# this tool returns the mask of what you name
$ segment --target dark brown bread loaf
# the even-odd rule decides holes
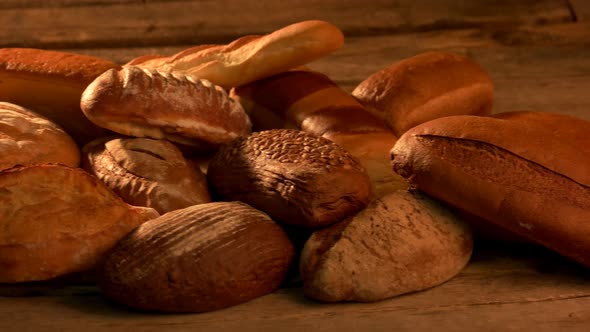
[[[326,139],[297,130],[283,129],[256,132],[222,147],[209,164],[207,175],[212,192],[220,199],[242,201],[269,214],[273,219],[288,224],[295,224],[310,227],[320,227],[335,223],[365,207],[371,196],[370,180],[365,170],[358,161],[338,145]]]
[[[406,293],[425,289],[442,283],[454,277],[468,263],[473,247],[472,235],[469,227],[438,202],[419,194],[401,190],[386,195],[371,202],[368,207],[356,215],[340,223],[315,232],[305,244],[300,261],[300,268],[306,296],[325,302],[350,301],[358,301],[365,302],[376,301]]]
[[[98,270],[98,282],[105,295],[115,301],[137,309],[171,312],[204,312],[223,308],[242,303],[272,292],[281,285],[293,261],[294,253],[293,245],[283,230],[265,214],[245,204],[237,202],[214,202],[189,207],[171,212],[145,223],[118,243]]]
[[[86,145],[83,150],[83,167],[98,178],[131,205],[150,207],[155,209],[161,214],[193,205],[210,202],[211,198],[208,189],[205,176],[199,167],[188,162],[177,147],[168,141],[143,138],[111,138],[100,138]]]
[[[454,116],[429,121],[410,130],[400,138],[392,150],[392,163],[394,170],[411,181],[413,185],[433,196],[467,212],[506,228],[515,233],[552,249],[585,265],[590,267],[590,156],[580,151],[579,143],[550,135],[546,129],[519,121],[473,116]],[[577,128],[585,131],[585,126]]]

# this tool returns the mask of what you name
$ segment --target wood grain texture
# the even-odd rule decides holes
[[[208,43],[214,41],[228,41],[240,35],[267,33],[294,22],[313,18],[330,21],[349,35],[381,34],[402,31],[489,26],[512,26],[526,24],[569,22],[572,18],[567,2],[563,0],[480,1],[476,5],[471,2],[447,0],[443,1],[413,0],[392,1],[380,0],[355,1],[351,0],[294,0],[287,3],[273,0],[264,0],[246,3],[240,0],[194,1],[111,1],[109,6],[100,5],[96,2],[86,1],[76,7],[73,1],[61,2],[65,6],[15,8],[0,9],[0,25],[7,28],[0,30],[0,46],[57,47],[73,47],[77,48],[102,46],[117,47]],[[262,17],[260,13],[274,13]]]

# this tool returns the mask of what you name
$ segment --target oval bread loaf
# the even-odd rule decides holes
[[[369,302],[382,300],[391,297],[436,286],[450,279],[460,272],[470,259],[473,247],[473,242],[470,228],[447,209],[436,201],[420,194],[399,190],[372,201],[367,208],[345,221],[315,232],[306,242],[300,260],[300,269],[306,296],[324,302],[352,301]]]
[[[245,204],[237,202],[214,202],[189,207],[171,212],[145,223],[118,243],[98,270],[98,284],[106,296],[115,301],[138,309],[169,312],[205,312],[240,304],[274,291],[281,285],[293,261],[294,253],[293,245],[283,230],[265,214]]]
[[[328,225],[339,221],[365,207],[371,197],[371,187],[369,178],[365,170],[358,161],[342,148],[329,140],[297,130],[283,129],[256,132],[222,147],[209,164],[207,175],[213,193],[221,200],[239,200],[267,213],[275,220],[288,224],[294,224],[314,228]]]
[[[129,204],[154,208],[161,214],[182,208],[211,201],[205,177],[201,169],[189,163],[176,146],[165,140],[158,140],[143,138],[103,138],[94,141],[86,145],[83,150],[83,167],[92,174],[96,176]]]
[[[386,121],[398,137],[414,126],[432,119],[452,115],[490,115],[492,110],[494,86],[489,75],[480,65],[468,58],[455,54],[439,52],[426,52],[397,62],[371,75],[354,89],[352,93],[369,111]]]
[[[249,133],[251,129],[251,122],[240,104],[236,102],[220,87],[209,82],[192,76],[175,73],[166,73],[130,66],[118,71],[113,69],[106,72],[93,81],[81,95],[81,108],[86,116],[97,125],[124,135],[160,139],[166,139],[186,145],[207,147],[222,144]]]
[[[145,221],[157,217],[158,213],[150,208],[133,207],[127,204],[98,180],[81,169],[57,165],[34,165],[32,166],[20,166],[0,171],[0,252],[0,282],[18,282],[44,280],[75,272],[91,269],[118,240]]]
[[[44,117],[18,105],[4,102],[0,102],[0,170],[10,168],[17,165],[25,165],[51,163],[56,163],[72,167],[80,166],[80,151],[73,139],[59,126]]]

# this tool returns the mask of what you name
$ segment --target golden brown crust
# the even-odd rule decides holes
[[[585,265],[590,267],[590,227],[587,222],[590,217],[590,187],[589,158],[569,142],[553,138],[546,129],[516,121],[473,116],[455,116],[430,121],[412,129],[402,136],[392,150],[392,163],[394,169],[420,189],[460,209],[506,228],[515,233],[548,247]]]
[[[121,303],[135,308],[168,312],[204,312],[223,308],[242,303],[272,292],[282,284],[293,262],[294,248],[284,231],[265,214],[240,202],[217,202],[198,205],[171,212],[143,224],[118,244],[99,269],[99,285],[107,297]]]
[[[315,232],[305,244],[300,261],[300,268],[306,296],[325,302],[352,301],[369,302],[381,300],[398,295],[433,287],[450,279],[460,272],[470,259],[473,246],[472,236],[469,227],[438,202],[419,194],[400,190],[381,197],[371,202],[367,208],[345,221]]]
[[[145,68],[186,73],[191,74],[210,81],[227,89],[242,85],[298,67],[328,54],[341,47],[343,43],[343,34],[337,27],[327,22],[314,20],[300,22],[284,27],[264,36],[251,35],[242,37],[227,45],[210,45],[188,49],[168,58],[149,60],[144,62],[136,61],[131,63]]]
[[[89,269],[123,236],[146,220],[157,217],[157,212],[152,209],[133,207],[125,203],[97,179],[80,169],[57,165],[37,165],[16,167],[0,172],[0,185],[2,196],[0,227],[3,231],[0,234],[0,282],[19,282],[50,279],[62,275]]]
[[[398,137],[409,129],[419,124],[435,118],[452,115],[490,115],[492,108],[494,87],[489,75],[480,65],[465,57],[454,54],[438,52],[426,52],[397,62],[371,75],[354,89],[352,93],[368,110],[386,121]]]
[[[90,140],[108,134],[107,130],[96,126],[87,119],[80,110],[80,96],[90,82],[105,71],[112,68],[120,68],[117,64],[101,59],[88,56],[70,53],[37,49],[15,48],[0,49],[0,100],[13,103],[30,109],[44,116],[61,126],[80,144],[84,144]]]
[[[212,191],[222,200],[240,200],[267,213],[274,219],[281,222],[315,228],[335,223],[365,207],[371,196],[370,180],[365,170],[357,160],[342,148],[329,140],[296,130],[277,129],[254,133],[222,147],[209,164],[207,175]]]
[[[153,208],[161,214],[193,205],[211,202],[205,176],[200,169],[189,164],[178,148],[168,141],[139,138],[105,138],[95,140],[84,147],[83,152],[84,168],[97,177],[129,204]]]
[[[45,118],[27,109],[10,103],[0,102],[0,170],[9,168],[18,165],[25,165],[49,163],[57,163],[72,167],[79,167],[80,157],[80,151],[73,139],[58,126]]]
[[[165,73],[129,66],[120,71],[109,70],[95,80],[84,92],[81,99],[81,106],[85,115],[96,124],[124,135],[162,139],[166,139],[188,145],[198,145],[203,142],[216,145],[228,142],[250,132],[251,126],[249,119],[240,104],[231,99],[223,89],[207,81],[188,75],[173,73]]]

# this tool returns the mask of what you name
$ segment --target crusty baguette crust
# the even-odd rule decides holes
[[[371,75],[357,86],[352,93],[368,110],[386,121],[398,137],[409,129],[419,124],[435,118],[452,115],[491,115],[492,108],[494,87],[489,75],[480,65],[465,57],[454,54],[439,52],[426,52],[397,62]]]
[[[392,164],[395,171],[407,178],[420,189],[454,206],[488,221],[495,223],[531,240],[546,246],[585,265],[590,266],[590,204],[590,159],[574,145],[550,136],[546,130],[540,127],[516,121],[473,116],[454,116],[430,121],[410,130],[400,138],[392,150]]]
[[[88,84],[105,71],[112,68],[120,68],[117,64],[98,58],[82,55],[55,51],[21,48],[5,48],[0,50],[0,100],[13,103],[30,109],[46,117],[64,128],[79,144],[83,144],[97,137],[106,135],[110,132],[95,125],[86,118],[81,111],[79,106],[80,96]]]
[[[252,35],[242,37],[227,45],[205,45],[185,50],[168,58],[147,58],[143,61],[139,60],[131,60],[131,64],[145,68],[186,73],[208,80],[227,89],[242,85],[298,67],[324,56],[336,50],[342,46],[344,37],[341,31],[335,26],[323,21],[311,20],[296,23],[285,27],[263,36]]]
[[[228,142],[238,137],[248,134],[251,129],[250,121],[240,104],[231,99],[223,89],[207,81],[192,76],[175,73],[166,73],[129,66],[119,71],[109,70],[92,82],[84,92],[81,99],[81,107],[85,115],[97,125],[125,135],[161,139],[166,139],[188,145],[198,145],[202,142],[216,145]]]

